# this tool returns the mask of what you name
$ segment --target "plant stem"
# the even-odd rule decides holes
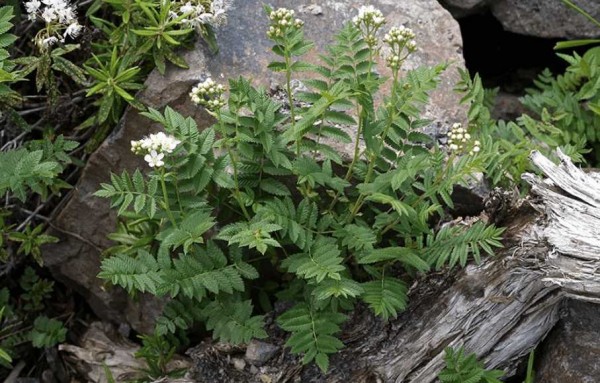
[[[287,51],[287,46],[286,49],[285,57],[286,73],[286,92],[287,92],[290,114],[292,129],[294,128],[296,120],[295,110],[291,86],[291,77],[292,73],[291,64],[291,57]],[[300,154],[300,147],[301,137],[296,142],[296,155],[299,156]]]
[[[227,152],[231,161],[233,170],[234,182],[234,196],[239,205],[242,210],[244,217],[250,222],[251,218],[241,198],[241,193],[239,187],[237,162],[231,149],[229,142],[226,142],[227,148]],[[216,113],[222,135],[226,133],[223,125],[223,122],[220,110],[217,110]],[[237,123],[236,125],[236,137],[237,135]]]
[[[393,79],[391,93],[391,98],[388,107],[388,113],[387,122],[380,138],[380,152],[385,145],[385,140],[395,119],[396,105],[396,93],[398,81],[398,69],[393,70]],[[373,151],[369,156],[369,163],[367,173],[365,176],[364,184],[369,183],[374,172],[375,165],[378,153]],[[349,223],[354,218],[362,206],[365,198],[364,193],[360,193],[359,197],[354,205],[348,220]]]
[[[177,226],[176,221],[170,208],[170,206],[165,180],[165,172],[164,168],[161,168],[160,173],[160,181],[163,194],[163,200],[167,214],[167,215],[173,226]]]

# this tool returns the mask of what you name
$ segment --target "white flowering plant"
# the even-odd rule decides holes
[[[75,6],[68,0],[32,0],[24,2],[27,19],[37,31],[32,39],[36,50],[31,55],[15,59],[16,63],[22,66],[21,74],[25,76],[35,71],[36,91],[41,92],[43,88],[47,90],[49,105],[55,105],[60,93],[59,88],[60,74],[65,74],[73,81],[80,86],[87,86],[87,80],[85,74],[81,68],[66,57],[80,47],[76,43],[85,28],[78,22]]]
[[[348,311],[361,301],[384,320],[395,317],[406,307],[409,281],[422,272],[465,264],[471,255],[478,262],[482,253],[493,254],[503,232],[480,217],[463,222],[457,218],[452,196],[454,185],[464,184],[483,167],[477,133],[455,125],[450,132],[450,147],[443,147],[419,130],[428,123],[420,114],[446,65],[402,71],[403,64],[417,49],[416,34],[406,27],[394,27],[384,34],[385,17],[373,7],[361,8],[358,16],[343,27],[319,64],[302,61],[302,57],[314,45],[304,37],[304,24],[292,10],[265,8],[270,22],[266,34],[278,59],[268,67],[283,74],[283,104],[245,78],[231,79],[226,86],[206,77],[190,90],[190,99],[217,119],[213,126],[199,133],[195,122],[169,108],[143,113],[166,130],[131,142],[132,151],[146,160],[146,170],[114,175],[95,195],[111,200],[122,221],[113,237],[117,242],[102,262],[100,277],[135,293],[148,293],[171,298],[157,324],[157,334],[178,333],[201,321],[219,340],[236,343],[266,337],[261,311],[269,310],[276,298],[289,302],[289,309],[278,315],[277,324],[290,334],[287,344],[293,353],[303,354],[303,363],[314,361],[324,372],[328,367],[330,355],[344,346],[338,336]],[[291,82],[307,71],[313,73],[302,81],[308,90],[292,92]],[[346,159],[334,146],[341,143],[354,144]],[[380,61],[387,65],[388,79],[375,69]],[[267,295],[267,281],[278,286],[276,295]],[[263,291],[263,299],[256,300],[253,291]]]
[[[6,378],[12,368],[9,363],[33,363],[40,372],[47,367],[39,362],[41,354],[65,339],[66,330],[61,321],[71,314],[65,312],[65,296],[60,286],[58,294],[52,295],[52,283],[28,277],[29,272],[43,274],[43,245],[59,241],[56,237],[46,233],[70,194],[66,191],[75,183],[88,156],[115,126],[128,104],[144,111],[144,105],[135,99],[135,92],[142,88],[141,82],[156,67],[163,73],[167,62],[186,66],[174,52],[192,42],[195,30],[204,38],[211,37],[213,45],[215,29],[224,25],[230,2],[219,0],[188,2],[154,0],[146,1],[11,0],[0,4],[0,191],[3,203],[0,207],[0,309],[5,314],[0,320],[0,380]],[[145,148],[146,141],[142,140],[141,154],[154,169],[161,171],[169,166],[169,156],[177,151],[178,141],[165,139],[159,135],[147,138],[160,141],[162,145]],[[32,310],[25,309],[35,299]],[[31,346],[41,349],[35,353]]]

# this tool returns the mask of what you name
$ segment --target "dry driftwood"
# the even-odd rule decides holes
[[[575,167],[565,155],[558,151],[561,162],[557,166],[538,152],[531,153],[531,160],[545,175],[544,179],[528,173],[523,177],[532,187],[532,196],[513,209],[507,223],[507,247],[495,257],[489,258],[479,265],[471,265],[457,273],[431,276],[416,283],[411,290],[411,303],[408,310],[395,320],[385,324],[375,318],[366,309],[358,308],[341,336],[347,347],[331,359],[330,372],[324,377],[314,366],[302,367],[298,359],[284,350],[262,367],[249,366],[234,368],[231,361],[244,350],[234,349],[225,350],[213,345],[201,345],[189,353],[196,363],[190,374],[199,382],[268,382],[272,383],[293,382],[404,382],[425,383],[434,382],[438,373],[443,367],[444,348],[463,346],[483,359],[488,367],[502,369],[512,376],[519,362],[542,340],[558,319],[559,304],[565,297],[596,302],[600,302],[600,179]],[[275,336],[269,341],[282,345],[285,338]]]
[[[112,378],[117,382],[126,382],[147,376],[143,371],[147,366],[143,359],[136,358],[135,354],[141,347],[120,335],[111,324],[99,322],[93,322],[80,340],[79,346],[64,344],[59,345],[59,349],[81,377],[85,377],[87,383],[106,383],[110,382],[107,370]],[[189,368],[189,362],[177,356],[170,362],[169,369]],[[190,380],[163,379],[155,383],[190,383]]]

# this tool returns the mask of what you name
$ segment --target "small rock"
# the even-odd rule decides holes
[[[232,362],[234,366],[237,370],[243,371],[246,365],[246,363],[243,359],[239,358],[234,358],[233,357]]]
[[[44,383],[56,383],[56,380],[52,371],[53,370],[47,369],[45,370],[44,370],[41,376],[41,382]]]
[[[252,340],[247,348],[245,356],[246,360],[255,365],[260,366],[267,362],[268,360],[272,358],[279,349],[279,347],[262,341]]]
[[[318,5],[314,4],[310,5],[304,6],[299,6],[299,11],[303,13],[308,13],[314,15],[321,15],[323,12],[322,7]]]
[[[571,382],[585,383],[600,382],[600,369],[598,363],[600,356],[600,333],[597,320],[600,316],[600,305],[576,301],[568,301],[564,308],[563,316],[541,345],[536,352],[536,381],[547,383],[562,383]]]

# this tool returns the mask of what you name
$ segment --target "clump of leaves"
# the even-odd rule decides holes
[[[481,362],[478,361],[475,353],[467,354],[462,346],[457,350],[449,347],[445,350],[446,354],[444,359],[447,366],[442,370],[438,376],[442,383],[501,383],[500,379],[505,373],[500,370],[486,370]]]
[[[51,301],[54,286],[54,282],[41,277],[32,267],[26,267],[18,280],[18,286],[11,286],[10,290],[5,287],[0,289],[0,311],[4,314],[0,321],[0,348],[10,357],[17,360],[22,358],[31,351],[31,346],[38,348],[49,348],[65,341],[67,330],[62,321],[57,318],[49,317],[49,306],[47,302]],[[6,363],[0,363],[6,367]]]
[[[31,341],[34,347],[39,348],[44,348],[51,347],[57,344],[65,341],[67,331],[62,322],[42,315],[37,317],[34,322],[32,331],[30,332]]]
[[[192,100],[208,109],[218,122],[200,133],[195,122],[167,107],[163,112],[151,109],[142,114],[163,126],[166,131],[132,143],[132,150],[146,159],[151,171],[116,174],[95,195],[110,199],[121,219],[118,231],[110,237],[118,243],[102,262],[100,277],[135,293],[146,292],[171,298],[156,326],[159,334],[175,333],[201,321],[219,340],[238,343],[266,337],[262,317],[254,307],[252,289],[265,290],[259,276],[279,283],[278,296],[293,306],[276,320],[280,327],[292,334],[287,343],[294,353],[304,354],[303,363],[314,361],[324,372],[329,366],[329,356],[344,346],[338,337],[346,314],[361,300],[383,319],[395,318],[407,305],[407,282],[417,274],[459,264],[500,247],[501,230],[483,221],[468,225],[450,225],[453,186],[466,183],[474,173],[484,171],[485,157],[470,149],[478,147],[477,132],[456,127],[460,144],[450,154],[418,130],[429,123],[420,116],[446,65],[416,68],[401,76],[402,63],[416,50],[413,33],[406,28],[392,28],[384,40],[394,56],[388,60],[390,79],[374,71],[381,44],[372,38],[385,21],[366,7],[357,19],[343,27],[320,64],[310,64],[300,59],[313,45],[303,37],[303,24],[290,10],[265,8],[271,23],[269,34],[277,60],[269,68],[285,74],[288,104],[277,103],[262,87],[255,87],[246,78],[230,79],[226,98],[223,85],[207,79],[191,90]],[[290,80],[306,70],[313,73],[304,83],[309,90],[291,96]],[[354,143],[350,160],[344,161],[334,144]],[[383,92],[385,81],[391,82],[388,94]]]
[[[22,79],[21,74],[15,70],[15,65],[10,59],[10,55],[7,49],[16,41],[17,37],[9,32],[13,26],[11,21],[14,16],[14,11],[12,6],[2,6],[0,9],[0,113],[12,112],[11,115],[14,115],[14,107],[20,104],[22,98],[19,93],[11,89],[10,84]],[[0,114],[0,119],[3,117]]]
[[[135,355],[136,358],[140,358],[145,360],[147,364],[147,369],[140,371],[145,377],[137,381],[141,382],[145,382],[149,380],[154,380],[165,376],[176,377],[182,376],[184,371],[180,370],[170,370],[168,365],[175,355],[176,347],[167,339],[163,336],[155,334],[145,335],[140,337],[142,341],[142,346]]]
[[[519,185],[524,192],[528,189],[527,185],[521,181],[521,175],[526,172],[537,172],[528,159],[532,150],[538,150],[550,158],[555,158],[556,149],[559,148],[571,158],[575,163],[584,161],[583,155],[589,151],[586,147],[586,140],[584,136],[573,136],[566,129],[561,129],[559,121],[550,114],[546,109],[540,110],[539,120],[528,115],[523,115],[514,121],[493,120],[490,111],[496,91],[484,89],[480,77],[476,74],[472,79],[468,72],[459,69],[461,80],[454,89],[464,95],[461,102],[469,105],[468,119],[470,127],[480,132],[480,137],[482,145],[480,156],[484,163],[483,169],[487,179],[494,185],[507,187],[515,185]]]

